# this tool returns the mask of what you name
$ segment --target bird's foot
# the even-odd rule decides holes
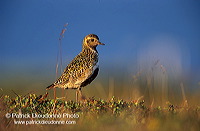
[[[87,100],[87,98],[86,97],[82,95],[80,98],[81,103],[82,102],[86,102]]]

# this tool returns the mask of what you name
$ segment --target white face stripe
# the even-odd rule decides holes
[[[99,60],[93,68],[93,72],[98,68],[99,68]]]

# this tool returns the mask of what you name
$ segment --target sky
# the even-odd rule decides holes
[[[0,65],[1,75],[0,75],[2,86],[7,86],[17,80],[16,78],[21,78],[18,83],[22,82],[23,78],[32,75],[31,79],[36,81],[43,76],[43,81],[48,75],[52,76],[48,82],[54,80],[55,74],[55,68],[59,42],[59,35],[65,24],[68,23],[66,31],[62,40],[62,54],[63,66],[65,66],[81,51],[82,45],[82,39],[88,34],[94,33],[98,35],[101,42],[107,44],[104,46],[99,46],[98,49],[100,60],[100,65],[102,69],[109,68],[124,71],[129,71],[135,73],[141,69],[147,69],[154,65],[156,61],[159,61],[161,67],[165,67],[170,72],[175,74],[187,76],[195,83],[200,82],[200,23],[200,1],[196,0],[121,0],[52,0],[0,0],[0,6]]]

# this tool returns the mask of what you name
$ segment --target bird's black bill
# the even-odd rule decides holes
[[[97,44],[101,45],[105,45],[106,44],[100,42]]]

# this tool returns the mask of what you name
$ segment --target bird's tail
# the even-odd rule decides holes
[[[55,84],[51,84],[50,86],[46,87],[46,90],[48,90],[52,88],[54,88]]]

